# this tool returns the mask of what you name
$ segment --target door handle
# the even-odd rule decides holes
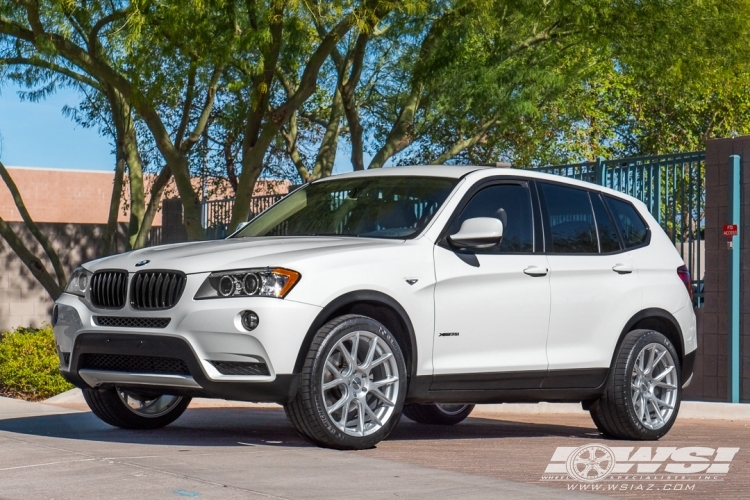
[[[628,274],[632,273],[634,269],[632,266],[624,264],[619,264],[619,263],[612,267],[613,271],[619,274]]]
[[[543,267],[535,266],[530,266],[522,271],[526,274],[533,277],[539,277],[547,275],[549,269]]]

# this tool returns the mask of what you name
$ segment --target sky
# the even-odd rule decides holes
[[[0,135],[1,139],[0,160],[7,166],[57,168],[114,171],[115,160],[109,140],[99,135],[96,129],[87,129],[80,126],[62,114],[62,110],[65,105],[73,107],[78,104],[78,96],[74,91],[67,89],[60,90],[40,103],[22,102],[18,96],[18,87],[6,84],[0,88]]]
[[[65,105],[75,107],[79,101],[78,95],[72,89],[62,89],[40,102],[22,101],[18,95],[19,87],[7,84],[0,88],[0,161],[9,166],[114,171],[115,160],[109,139],[99,135],[95,128],[86,129],[61,113]],[[349,145],[340,140],[333,173],[351,171],[350,154]],[[366,154],[365,161],[369,162],[370,156]]]

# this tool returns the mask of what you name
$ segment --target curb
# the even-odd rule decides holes
[[[568,403],[539,403],[535,404],[519,403],[477,405],[472,415],[488,415],[519,414],[532,415],[561,414],[588,416],[588,412],[583,410],[580,404]],[[678,415],[678,419],[703,419],[726,420],[750,420],[750,404],[738,404],[710,402],[682,401]]]

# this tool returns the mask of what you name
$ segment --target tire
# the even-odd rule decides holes
[[[354,450],[371,448],[387,437],[399,421],[406,393],[406,366],[401,349],[395,338],[382,324],[368,317],[356,315],[345,315],[330,321],[316,333],[304,362],[296,395],[285,407],[286,414],[293,426],[302,437],[319,446],[343,450]],[[355,363],[352,351],[357,355]]]
[[[475,407],[473,404],[455,405],[431,404],[422,405],[420,404],[412,404],[404,406],[403,414],[412,421],[419,423],[431,425],[455,425],[466,419]]]
[[[625,336],[613,362],[606,385],[605,392],[598,401],[591,406],[590,413],[597,428],[607,436],[618,439],[639,440],[656,440],[666,435],[673,425],[679,410],[682,395],[680,363],[675,346],[663,335],[655,331],[645,330],[634,330]],[[657,361],[652,368],[648,365],[655,357]]]
[[[109,425],[125,429],[134,429],[143,430],[160,428],[170,424],[182,415],[191,401],[190,397],[160,396],[148,395],[118,388],[108,389],[83,389],[83,395],[89,407],[96,416]],[[141,409],[134,409],[138,402],[142,403]],[[129,406],[126,400],[133,404],[133,407]]]

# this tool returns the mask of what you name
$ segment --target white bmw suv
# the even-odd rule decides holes
[[[559,401],[582,403],[604,435],[624,439],[656,439],[667,433],[676,419],[683,389],[692,377],[697,341],[689,274],[672,243],[640,201],[592,184],[519,170],[475,167],[417,166],[351,173],[320,180],[296,190],[225,240],[169,245],[135,251],[90,262],[75,271],[52,313],[62,375],[82,389],[91,410],[106,423],[123,428],[158,428],[180,417],[193,396],[283,404],[291,424],[303,437],[321,446],[343,449],[369,448],[388,436],[402,415],[425,424],[455,424],[467,417],[476,403]]]

